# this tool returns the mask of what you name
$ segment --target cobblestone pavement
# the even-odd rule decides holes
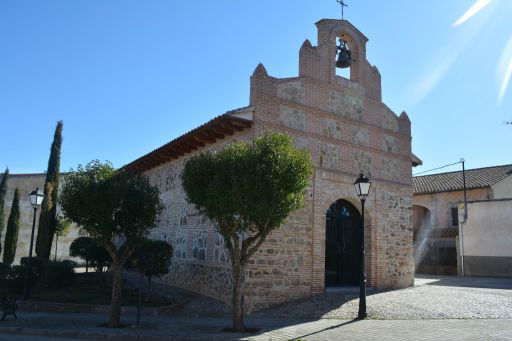
[[[253,341],[288,340],[452,340],[512,340],[512,281],[507,279],[444,277],[420,276],[414,288],[382,292],[368,292],[369,320],[359,321],[350,320],[357,314],[357,288],[329,290],[327,294],[315,296],[309,299],[292,302],[254,314],[246,319],[247,326],[263,328],[258,334],[250,335],[223,333],[222,328],[230,325],[229,310],[225,305],[213,299],[182,292],[175,288],[175,293],[187,298],[188,304],[181,310],[168,315],[152,316],[143,316],[141,325],[115,330],[97,327],[107,319],[107,314],[84,314],[19,312],[19,319],[0,322],[0,336],[17,334],[74,338],[105,339],[126,341],[137,340],[249,340]],[[134,314],[123,314],[123,322],[129,324],[135,321]]]
[[[369,290],[367,298],[368,314],[371,319],[388,319],[392,320],[411,319],[508,319],[512,318],[512,280],[508,279],[437,276],[425,276],[417,277],[415,287],[399,290],[377,292]],[[256,313],[254,316],[298,318],[305,318],[350,319],[357,316],[358,304],[358,288],[341,289],[331,290],[325,294],[302,300],[291,302]]]
[[[331,319],[310,320],[255,318],[246,318],[246,325],[250,327],[261,327],[260,333],[249,335],[222,332],[223,327],[229,326],[230,322],[229,318],[181,318],[169,316],[145,316],[140,326],[116,329],[98,327],[107,317],[103,314],[27,313],[23,313],[18,320],[11,320],[0,322],[0,336],[5,340],[5,335],[30,335],[71,339],[76,338],[120,340],[124,341],[141,340],[152,341],[175,340],[207,340],[211,341],[226,340],[272,341],[291,340],[385,340],[512,340],[512,320],[487,319],[471,320],[374,320],[355,321]],[[135,315],[124,315],[123,323],[134,322]]]

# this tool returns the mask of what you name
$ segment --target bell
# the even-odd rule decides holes
[[[352,61],[351,56],[351,52],[346,45],[345,41],[344,41],[340,39],[339,42],[340,45],[336,47],[339,51],[338,56],[336,63],[336,67],[341,68],[346,68],[350,67]]]

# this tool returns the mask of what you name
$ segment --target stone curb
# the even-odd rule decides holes
[[[77,303],[63,303],[45,302],[31,301],[27,302],[21,301],[17,303],[20,311],[41,312],[74,313],[108,313],[110,309],[110,305],[79,304]],[[182,308],[187,302],[185,301],[166,306],[154,307],[141,307],[141,314],[146,315],[162,315],[176,311]],[[122,306],[122,313],[137,313],[137,308],[133,306]]]
[[[9,334],[26,335],[50,337],[59,337],[93,339],[101,340],[124,341],[204,341],[238,341],[244,338],[231,338],[203,335],[205,336],[167,335],[158,336],[152,335],[118,334],[113,334],[90,331],[90,332],[85,331],[69,330],[53,330],[25,327],[0,327],[0,333]]]

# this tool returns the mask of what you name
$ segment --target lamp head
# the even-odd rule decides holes
[[[30,202],[33,208],[37,208],[38,207],[42,204],[44,197],[43,191],[42,191],[38,188],[34,189],[29,195]]]
[[[354,184],[355,186],[356,193],[361,200],[365,200],[369,194],[371,185],[371,181],[365,176],[361,173],[359,177],[357,179]]]

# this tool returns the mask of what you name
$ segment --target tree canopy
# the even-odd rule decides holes
[[[240,331],[246,329],[243,325],[243,301],[242,274],[249,259],[261,245],[270,232],[279,227],[292,211],[302,207],[306,190],[312,170],[311,160],[308,152],[293,148],[292,138],[287,135],[265,132],[251,143],[245,142],[235,142],[216,152],[206,152],[193,156],[185,165],[182,177],[183,187],[190,202],[194,204],[197,210],[212,220],[225,241],[233,269],[233,317],[234,329]]]
[[[173,250],[172,246],[168,242],[161,240],[146,240],[139,244],[133,254],[130,263],[131,267],[132,267],[143,274],[148,277],[156,276],[159,277],[169,272]]]
[[[149,184],[148,180],[144,176],[131,174],[123,171],[116,171],[109,162],[103,163],[95,159],[84,167],[79,165],[76,171],[69,172],[60,197],[60,203],[65,216],[78,225],[92,238],[103,244],[108,244],[107,249],[116,248],[114,240],[121,239],[130,244],[135,244],[144,239],[155,224],[156,217],[162,208],[159,197],[159,190]]]
[[[171,262],[173,251],[172,245],[166,241],[160,240],[146,240],[137,246],[129,262],[131,267],[148,278],[148,283],[146,293],[146,302],[149,302],[151,287],[151,279],[153,276],[160,277],[163,275],[168,273]]]
[[[261,235],[281,225],[290,213],[303,205],[305,192],[312,169],[309,153],[293,148],[291,137],[286,135],[267,132],[255,139],[253,145],[246,142],[236,142],[227,146],[219,152],[205,152],[193,157],[187,162],[182,176],[183,186],[189,200],[203,214],[215,222],[221,234],[225,231],[228,235],[245,231],[257,233]]]
[[[109,266],[112,260],[107,250],[95,240],[89,237],[83,236],[74,240],[71,244],[69,250],[70,256],[75,257],[81,258],[86,261],[86,272],[88,272],[89,265],[96,268],[96,271],[102,272],[104,268]]]
[[[150,184],[147,178],[139,174],[135,174],[122,170],[115,170],[109,162],[103,163],[94,159],[84,167],[80,165],[75,171],[71,171],[67,176],[59,200],[64,216],[82,227],[87,234],[101,245],[106,248],[112,259],[113,281],[113,290],[109,327],[116,327],[120,326],[120,316],[122,296],[122,270],[125,263],[134,251],[136,245],[146,238],[150,230],[155,224],[156,218],[162,208],[159,196],[159,190]]]

